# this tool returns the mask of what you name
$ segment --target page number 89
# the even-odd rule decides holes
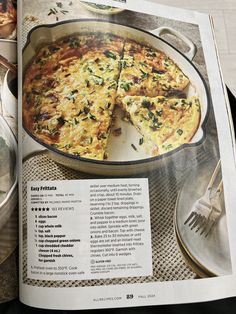
[[[132,294],[127,294],[126,297],[126,299],[133,299],[134,297],[134,295]]]

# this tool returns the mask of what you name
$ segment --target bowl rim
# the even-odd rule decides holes
[[[13,39],[8,39],[0,38],[0,44],[1,42],[4,43],[13,43],[17,44],[17,40]]]
[[[2,115],[0,115],[0,122],[3,126],[6,131],[7,129],[8,134],[14,149],[16,157],[15,170],[16,173],[14,181],[12,183],[11,187],[5,194],[5,196],[3,200],[0,204],[0,211],[2,207],[3,208],[12,196],[17,187],[18,179],[17,173],[18,171],[17,152],[17,142],[15,136]]]
[[[13,97],[17,100],[17,98],[12,92],[9,86],[9,82],[10,82],[15,79],[17,79],[17,75],[15,75],[11,72],[12,71],[8,69],[5,75],[4,76],[2,87],[2,93],[4,89],[4,88],[8,88],[9,91]],[[12,80],[10,80],[10,76],[12,75]]]
[[[22,53],[23,54],[31,42],[32,33],[41,28],[45,28],[52,29],[64,24],[69,24],[85,22],[105,23],[112,24],[119,26],[123,26],[129,28],[134,29],[154,38],[160,40],[173,49],[183,57],[193,68],[196,71],[202,82],[206,96],[206,112],[203,122],[197,127],[202,129],[202,134],[201,139],[194,143],[185,143],[174,149],[166,153],[160,155],[136,160],[126,161],[119,161],[99,160],[82,157],[66,153],[50,145],[45,143],[39,139],[32,133],[30,132],[24,124],[24,121],[22,121],[23,127],[27,134],[32,138],[39,144],[45,147],[49,151],[66,158],[86,163],[94,164],[102,166],[119,166],[140,165],[145,163],[149,163],[164,159],[176,154],[178,152],[187,148],[193,148],[201,145],[206,139],[206,125],[209,117],[210,109],[212,102],[209,89],[205,80],[203,76],[192,61],[187,58],[184,54],[171,44],[162,38],[146,30],[140,29],[140,28],[120,23],[101,19],[86,18],[82,19],[75,19],[62,21],[55,23],[38,25],[32,28],[28,34],[26,42],[23,48]],[[27,68],[28,64],[24,66]],[[32,59],[36,56],[34,55]]]

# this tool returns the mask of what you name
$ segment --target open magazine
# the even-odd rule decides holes
[[[16,36],[16,30],[17,14],[16,1],[6,0],[8,1],[0,1],[0,283],[0,303],[10,300],[17,297],[18,289],[17,259],[16,248],[18,244],[18,233],[17,180],[18,172],[16,168],[17,150],[17,127],[17,82],[16,77],[17,69],[15,65],[17,57],[16,56],[17,45]]]
[[[34,307],[68,310],[125,307],[207,301],[236,295],[235,264],[236,253],[234,247],[236,236],[234,229],[236,196],[234,183],[236,175],[235,140],[228,100],[219,64],[211,17],[207,15],[161,5],[146,1],[117,0],[111,1],[47,1],[25,0],[18,3],[18,143],[19,203],[20,301]]]

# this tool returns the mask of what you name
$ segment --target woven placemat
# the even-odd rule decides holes
[[[71,281],[46,281],[32,280],[27,277],[27,210],[26,206],[27,198],[27,188],[26,190],[27,181],[54,180],[72,180],[95,179],[99,177],[75,171],[57,164],[46,155],[42,154],[32,157],[25,162],[23,168],[23,222],[24,226],[23,239],[23,279],[26,284],[47,287],[74,287],[102,285],[140,283],[144,283],[162,281],[170,281],[190,279],[195,278],[196,274],[190,270],[184,261],[181,254],[176,240],[173,222],[174,212],[177,196],[182,182],[193,165],[210,158],[210,156],[206,154],[204,150],[201,150],[197,159],[193,159],[182,170],[181,165],[171,164],[167,167],[164,167],[150,173],[145,173],[134,177],[145,177],[149,179],[150,206],[152,242],[153,276],[147,277],[120,278],[116,279]]]

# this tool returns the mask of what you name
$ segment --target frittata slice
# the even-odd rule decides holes
[[[163,154],[176,148],[185,143],[189,142],[197,131],[199,125],[201,114],[199,98],[193,97],[186,99],[182,99],[166,98],[162,96],[156,97],[154,98],[142,96],[126,96],[122,101],[123,106],[128,113],[131,121],[133,124],[143,137],[147,149],[153,156]]]
[[[122,68],[118,88],[118,102],[122,98],[128,95],[133,96],[146,96],[150,97],[163,96],[168,96],[169,93],[174,94],[185,89],[189,82],[189,80],[176,64],[163,52],[146,45],[143,45],[131,40],[127,40],[124,47],[124,55],[121,61]]]

